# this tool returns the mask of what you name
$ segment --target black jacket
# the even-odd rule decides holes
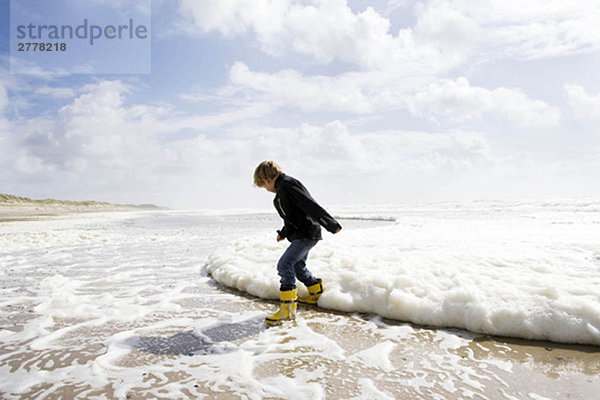
[[[277,192],[273,202],[280,216],[284,221],[284,226],[281,230],[277,231],[281,238],[287,238],[290,242],[297,239],[306,239],[321,240],[321,229],[319,224],[326,228],[328,231],[333,233],[342,226],[324,209],[313,199],[308,191],[301,182],[292,177],[282,174],[275,180],[275,188]]]

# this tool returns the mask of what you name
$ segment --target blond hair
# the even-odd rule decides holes
[[[281,168],[278,164],[271,160],[265,160],[258,165],[255,170],[254,175],[254,186],[263,187],[265,179],[275,179],[283,172]]]

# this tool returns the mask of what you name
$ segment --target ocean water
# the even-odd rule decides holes
[[[278,298],[278,282],[274,265],[287,244],[274,241],[281,222],[274,213],[233,211],[218,213],[178,211],[98,213],[46,220],[0,223],[0,397],[10,399],[45,398],[214,398],[219,392],[226,398],[278,398],[311,399],[334,398],[397,398],[401,395],[434,398],[488,397],[485,386],[490,382],[507,387],[504,398],[515,398],[501,376],[513,373],[513,365],[502,356],[485,360],[485,367],[473,369],[473,353],[465,350],[477,333],[599,345],[600,313],[600,202],[563,201],[554,203],[526,202],[439,203],[422,206],[360,206],[332,209],[345,228],[337,236],[324,232],[324,240],[310,253],[309,266],[327,284],[318,309],[301,310],[297,321],[267,330],[262,319],[277,303],[261,300]],[[424,332],[405,321],[439,328]]]

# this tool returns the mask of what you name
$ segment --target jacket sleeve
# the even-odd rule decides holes
[[[287,230],[285,224],[281,229],[277,231],[277,232],[282,239],[285,239],[287,236]]]
[[[313,199],[305,187],[299,183],[292,183],[286,187],[290,198],[298,207],[314,220],[320,224],[327,230],[333,234],[339,227],[341,230],[341,225],[323,208]]]

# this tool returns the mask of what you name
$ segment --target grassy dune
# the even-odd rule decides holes
[[[26,197],[22,197],[9,194],[0,193],[0,205],[16,205],[51,206],[73,206],[77,207],[110,208],[115,207],[130,208],[159,209],[160,207],[150,204],[135,205],[131,204],[115,204],[106,202],[92,201],[73,201],[67,200],[45,199],[34,200]]]

